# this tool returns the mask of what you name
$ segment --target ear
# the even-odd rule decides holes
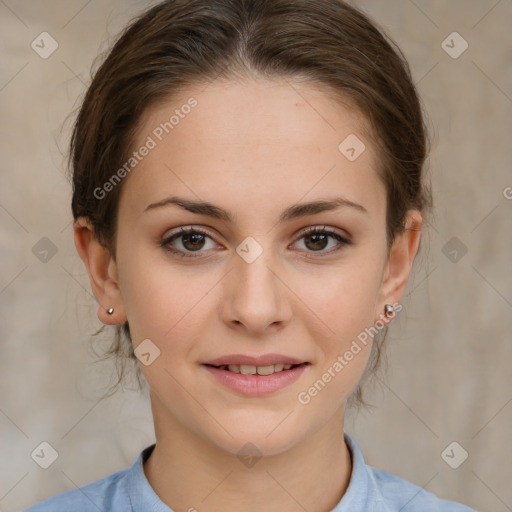
[[[108,249],[101,245],[96,238],[94,228],[87,217],[79,217],[74,224],[74,240],[76,248],[87,269],[92,290],[99,305],[97,314],[100,321],[105,324],[114,325],[121,324],[127,321],[120,292],[118,285],[117,266]],[[111,306],[115,312],[111,315],[106,312]]]
[[[389,256],[384,268],[383,277],[377,303],[377,309],[378,319],[385,322],[390,321],[383,315],[385,304],[395,305],[399,303],[407,287],[408,282],[413,263],[419,248],[422,223],[423,222],[421,214],[418,210],[409,210],[406,216],[405,223],[405,228],[403,232],[397,235],[390,250]]]

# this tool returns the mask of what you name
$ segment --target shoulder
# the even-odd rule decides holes
[[[452,501],[442,499],[413,483],[395,475],[373,467],[367,466],[370,478],[373,482],[378,499],[382,499],[384,503],[389,503],[389,512],[396,512],[406,510],[409,512],[475,512],[474,510],[462,504]]]
[[[340,507],[335,511],[348,510],[379,512],[474,512],[474,510],[462,504],[452,501],[442,499],[419,486],[398,476],[366,464],[360,449],[355,441],[345,433],[345,439],[352,455],[353,469],[347,492],[340,502]]]
[[[107,476],[101,479],[81,487],[67,491],[49,498],[38,503],[25,510],[24,512],[86,512],[99,510],[113,512],[125,512],[131,510],[130,499],[127,490],[127,485],[126,478],[129,470],[128,468]]]

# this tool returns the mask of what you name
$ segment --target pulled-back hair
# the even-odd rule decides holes
[[[123,181],[102,198],[95,193],[129,157],[143,113],[192,85],[222,77],[300,78],[322,87],[335,98],[355,106],[368,121],[380,164],[378,172],[386,188],[387,202],[386,218],[388,251],[397,235],[402,232],[407,211],[414,208],[425,214],[432,205],[430,189],[423,175],[428,143],[427,132],[419,98],[406,60],[397,45],[363,13],[342,0],[166,0],[145,11],[125,28],[95,73],[81,105],[71,139],[69,163],[73,186],[72,211],[74,218],[87,217],[92,223],[97,238],[115,259],[117,215]],[[133,352],[128,321],[116,327],[115,338],[106,356],[114,355],[118,364],[118,384],[122,381],[126,362],[133,361],[140,385],[140,370]],[[378,368],[387,327],[376,338],[365,374],[349,400],[349,405],[366,405],[362,397],[362,382]]]

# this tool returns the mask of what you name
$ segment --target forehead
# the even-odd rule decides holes
[[[248,204],[270,207],[282,203],[287,205],[302,200],[341,193],[354,202],[373,203],[376,209],[384,205],[384,188],[377,173],[375,149],[369,138],[367,121],[356,109],[338,102],[317,87],[289,79],[272,80],[253,79],[242,82],[217,80],[210,84],[198,84],[147,110],[139,124],[133,150],[146,146],[150,148],[127,178],[120,201],[131,203],[131,210],[141,212],[149,203],[160,200],[167,195],[182,195],[218,203],[220,196],[225,206],[233,210]],[[359,154],[363,143],[365,149],[356,160],[349,159],[344,151],[354,148]]]

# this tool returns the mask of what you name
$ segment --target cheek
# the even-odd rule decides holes
[[[179,350],[179,340],[192,339],[194,327],[198,325],[199,315],[206,316],[205,309],[208,300],[206,296],[215,283],[212,274],[197,267],[181,267],[167,259],[167,255],[146,252],[142,250],[138,251],[125,252],[120,263],[120,274],[121,292],[133,339],[135,344],[146,338],[153,340],[163,349],[169,340],[173,340],[173,350]]]
[[[161,265],[155,265],[154,259],[149,258],[145,251],[132,245],[132,250],[127,249],[129,240],[120,233],[118,245],[119,263],[119,280],[122,299],[132,335],[132,339],[136,343],[145,338],[153,339],[157,333],[170,328],[174,322],[173,313],[177,311],[172,301],[175,301],[176,293],[171,286],[177,284],[171,282],[171,275],[162,269]]]
[[[313,293],[309,287],[308,299],[302,313],[310,319],[306,324],[315,346],[318,366],[312,376],[299,391],[296,399],[300,407],[304,407],[304,413],[312,417],[321,418],[331,417],[341,407],[357,385],[367,364],[371,351],[374,320],[374,304],[378,289],[378,273],[370,271],[367,266],[361,264],[361,270],[351,268],[321,280]]]
[[[370,266],[369,262],[362,261],[361,257],[356,261],[352,261],[316,275],[297,279],[293,288],[295,293],[300,297],[304,304],[304,314],[309,309],[308,316],[316,316],[321,327],[321,334],[339,345],[340,340],[346,340],[348,335],[356,335],[360,330],[373,324],[374,316],[374,307],[380,284],[380,273],[377,265]]]
[[[307,408],[308,414],[318,410],[318,415],[328,410],[334,413],[353,390],[359,381],[367,364],[371,351],[374,320],[374,305],[377,297],[380,281],[379,265],[361,256],[357,261],[352,261],[324,275],[301,280],[297,293],[305,302],[300,315],[304,319],[304,324],[314,342],[318,364],[317,372],[301,390],[304,395],[297,397],[301,406],[309,404]]]

